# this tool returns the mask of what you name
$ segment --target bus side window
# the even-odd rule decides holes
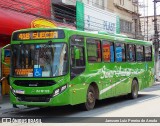
[[[131,44],[127,44],[127,52],[126,57],[127,55],[126,59],[127,57],[127,61],[134,62],[136,58],[135,57],[135,46]]]
[[[116,62],[125,62],[126,61],[125,48],[125,44],[123,43],[115,43],[115,50],[116,58]]]
[[[113,42],[108,42],[107,40],[103,40],[102,43],[102,51],[103,61],[106,62],[114,62],[114,46]]]
[[[136,61],[144,61],[144,50],[143,46],[139,45],[136,45]]]
[[[152,61],[152,47],[150,46],[145,46],[145,61]]]
[[[100,40],[91,39],[87,39],[87,47],[88,61],[91,62],[101,62],[101,58],[102,60],[101,55],[101,45]]]

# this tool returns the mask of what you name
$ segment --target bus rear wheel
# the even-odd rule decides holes
[[[132,99],[136,99],[138,97],[138,93],[139,87],[138,89],[138,84],[137,80],[133,80],[132,83],[131,90],[131,94],[130,92],[129,97]]]
[[[83,110],[87,110],[88,111],[93,109],[95,105],[96,100],[94,87],[90,85],[87,91],[86,100],[86,101],[83,105]]]

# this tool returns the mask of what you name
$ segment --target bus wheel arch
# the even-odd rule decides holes
[[[82,104],[81,103],[81,107],[83,110],[87,110],[87,111],[91,110],[95,107],[96,99],[100,98],[99,97],[99,92],[97,84],[94,82],[93,82],[89,84],[86,95],[86,102]]]
[[[129,93],[130,100],[131,99],[136,99],[138,97],[139,85],[139,84],[138,80],[135,76],[132,81],[131,88],[131,93]]]

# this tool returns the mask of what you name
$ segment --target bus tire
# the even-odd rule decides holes
[[[131,91],[130,95],[129,93],[129,98],[132,99],[136,99],[138,96],[138,92],[139,88],[137,80],[134,79],[132,82]]]
[[[92,110],[94,108],[96,100],[95,90],[93,86],[91,85],[90,85],[87,91],[86,100],[86,102],[85,103],[81,105],[81,108],[86,111]]]

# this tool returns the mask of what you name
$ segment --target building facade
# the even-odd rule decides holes
[[[108,10],[115,11],[113,12],[120,16],[120,33],[123,34],[124,34],[131,38],[142,39],[143,39],[142,34],[141,36],[140,24],[140,20],[139,15],[140,17],[139,11],[138,0],[112,0],[114,1],[110,0],[106,0],[108,1],[108,7],[107,5]]]
[[[145,17],[140,17],[141,27],[142,35],[144,36],[144,40],[153,40],[154,38],[154,24],[153,19],[154,21],[154,16],[143,16]],[[159,34],[160,32],[160,15],[157,15],[157,28]]]
[[[123,34],[124,34],[131,38],[142,39],[143,39],[142,32],[141,34],[140,20],[139,7],[138,0],[79,0],[85,3],[99,8],[104,10],[109,11],[116,14],[120,19],[120,33]]]

